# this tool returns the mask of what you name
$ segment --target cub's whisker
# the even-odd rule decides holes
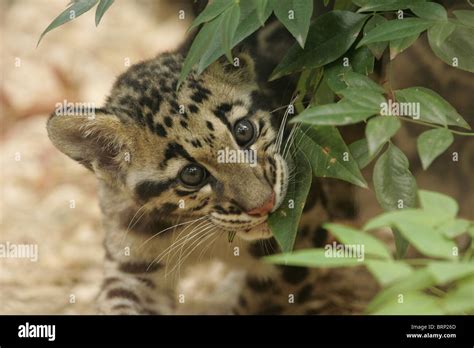
[[[144,246],[147,243],[156,237],[160,234],[174,228],[178,228],[177,227],[193,223],[209,217],[209,215],[205,215],[205,216],[189,221],[181,223],[176,224],[172,226],[166,228],[156,233],[152,236],[143,242],[139,247],[140,248]]]

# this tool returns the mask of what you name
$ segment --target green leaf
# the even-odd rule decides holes
[[[441,309],[440,301],[437,297],[431,296],[421,292],[405,292],[400,295],[403,295],[403,302],[399,303],[399,298],[395,297],[383,304],[378,309],[371,313],[375,315],[440,315],[444,314],[442,307]]]
[[[335,0],[334,5],[334,10],[353,10],[354,6],[351,0]]]
[[[459,21],[460,22],[464,25],[474,28],[474,11],[472,10],[455,10],[457,11],[453,11],[453,13]]]
[[[301,47],[304,48],[306,39],[310,25],[310,21],[313,10],[313,0],[279,0],[274,2],[274,12],[277,17],[294,37]]]
[[[410,221],[410,222],[400,220],[396,222],[396,226],[405,239],[409,241],[418,251],[427,256],[448,259],[452,259],[456,258],[453,254],[454,248],[456,248],[456,244],[442,235],[436,232],[434,228],[421,224]]]
[[[446,216],[452,218],[456,216],[459,210],[457,202],[452,198],[446,195],[436,192],[429,191],[425,190],[419,190],[418,193],[419,198],[422,209],[434,215],[442,216]]]
[[[436,29],[436,25],[428,30],[428,38],[429,44],[435,55],[447,64],[453,67],[472,72],[474,72],[474,59],[471,58],[474,54],[474,40],[471,39],[474,37],[474,28],[456,25],[454,30],[448,35],[447,34],[449,27],[446,26],[442,29]],[[440,31],[442,31],[445,38],[445,40],[440,41]]]
[[[387,142],[390,138],[396,134],[401,125],[399,120],[395,117],[389,116],[379,116],[369,120],[366,127],[365,132],[368,144],[369,155],[374,155],[381,146]]]
[[[364,107],[348,101],[341,101],[334,104],[317,105],[309,108],[297,116],[291,119],[290,123],[301,122],[305,124],[318,125],[344,125],[358,123],[379,112],[377,108],[372,108]]]
[[[325,126],[311,127],[303,126],[297,131],[295,143],[297,147],[303,151],[310,162],[314,175],[320,177],[330,177],[344,180],[366,189],[367,185],[360,171],[356,162],[352,157],[337,128],[329,126]]]
[[[438,129],[434,129],[423,132],[417,139],[417,147],[418,151],[422,164],[424,171],[428,168],[433,161],[435,159],[445,151],[452,143],[454,138],[452,134],[448,129],[444,128],[440,128]]]
[[[381,286],[385,287],[395,282],[396,281],[409,275],[414,271],[409,265],[405,264],[407,263],[382,260],[366,260],[365,263],[366,266],[371,273],[377,280]]]
[[[296,90],[296,94],[299,96],[294,104],[298,113],[302,112],[305,108],[303,101],[306,96],[308,96],[312,99],[314,90],[316,85],[320,84],[323,74],[322,68],[318,68],[316,69],[312,69],[303,71],[300,75],[297,85]]]
[[[365,75],[373,68],[373,59],[366,57],[370,54],[365,46],[354,51],[352,48],[348,56],[350,64],[349,66],[345,65],[343,58],[324,67],[324,77],[330,89],[338,94],[344,89],[348,87],[363,88],[380,93],[384,93],[384,89]],[[351,71],[353,67],[355,71]]]
[[[294,167],[296,171],[295,178],[289,181],[287,193],[282,205],[274,212],[269,216],[268,221],[269,226],[274,236],[284,253],[292,251],[296,236],[299,222],[311,184],[312,178],[311,171],[311,167],[308,161],[305,157],[304,153],[296,151]],[[289,204],[290,200],[294,204]]]
[[[231,0],[214,0],[209,3],[206,7],[194,20],[188,31],[204,23],[209,22],[214,19],[221,14],[227,9],[232,6],[236,4],[236,2]]]
[[[474,262],[451,262],[433,261],[428,264],[426,268],[434,278],[438,284],[446,284],[449,282],[472,275],[474,275]]]
[[[471,276],[459,282],[454,290],[450,291],[442,300],[442,305],[447,313],[448,314],[474,314],[474,303],[473,299],[474,289],[474,277]]]
[[[219,16],[204,25],[196,36],[188,52],[185,60],[182,67],[178,83],[178,89],[180,85],[191,71],[196,63],[200,60],[205,53],[211,43],[216,40],[216,36],[220,34],[219,29],[221,25],[222,20],[222,16]]]
[[[267,18],[265,18],[265,11],[267,7],[269,4],[268,0],[257,0],[256,3],[256,8],[257,16],[262,26],[264,25]]]
[[[279,264],[296,266],[332,268],[333,267],[341,267],[358,266],[364,264],[355,258],[341,257],[334,257],[332,254],[331,249],[326,250],[322,249],[305,249],[296,251],[290,254],[278,254],[264,257],[263,260],[269,262]]]
[[[347,84],[344,80],[344,76],[348,71],[352,71],[350,66],[344,66],[338,61],[327,65],[324,68],[324,79],[329,87],[333,92],[338,93],[343,89],[347,88]]]
[[[443,44],[447,37],[451,35],[452,32],[456,29],[456,25],[454,23],[448,22],[441,22],[434,26],[430,28],[429,27],[428,34],[429,36],[431,41],[435,46],[439,46]]]
[[[349,145],[349,149],[352,155],[356,161],[360,169],[362,169],[368,165],[377,155],[380,151],[382,147],[380,147],[376,150],[374,154],[370,155],[369,153],[367,140],[364,138],[354,142]]]
[[[113,0],[100,0],[100,1],[97,7],[95,17],[95,22],[96,26],[98,26],[101,20],[101,19],[105,13],[113,3],[115,1]]]
[[[240,21],[234,36],[232,47],[236,46],[239,43],[258,29],[261,25],[257,14],[256,3],[254,0],[240,0],[239,4],[240,6]],[[220,44],[221,40],[211,40],[212,36],[208,37],[210,42],[206,50],[199,60],[197,73],[199,74],[207,68],[212,63],[225,53],[224,50]],[[270,15],[272,11],[270,6],[266,6],[263,19],[266,20]],[[215,29],[218,31],[221,29]]]
[[[384,210],[390,211],[399,209],[400,203],[405,208],[411,208],[416,206],[416,195],[417,187],[415,179],[409,170],[409,162],[405,155],[394,145],[390,144],[387,150],[380,156],[375,165],[373,178],[375,191],[377,200]]]
[[[56,18],[50,24],[43,32],[38,40],[37,45],[38,46],[44,35],[50,31],[78,17],[89,10],[97,4],[98,0],[78,0],[74,2]]]
[[[390,60],[392,60],[399,54],[409,47],[418,39],[419,35],[419,33],[416,34],[411,36],[408,36],[403,38],[390,41]]]
[[[373,179],[376,196],[377,200],[384,210],[388,211],[398,209],[399,207],[410,208],[416,206],[416,193],[417,187],[415,179],[409,170],[409,163],[407,157],[395,146],[390,143],[388,148],[379,158],[376,163],[374,168]],[[406,252],[408,245],[406,240],[397,229],[393,229],[394,236],[397,249],[397,256],[402,257]]]
[[[416,15],[421,18],[430,20],[443,21],[447,21],[447,14],[445,9],[442,5],[432,2],[421,2],[410,6],[409,9]]]
[[[468,220],[462,219],[451,219],[442,224],[436,228],[437,231],[442,234],[448,238],[454,238],[462,234],[468,230],[470,223]]]
[[[343,225],[331,223],[326,223],[328,224],[324,224],[324,228],[328,229],[331,233],[331,234],[335,236],[337,240],[347,245],[360,245],[364,247],[364,254],[368,254],[370,256],[375,256],[384,259],[391,259],[391,256],[385,245],[380,241],[369,234]]]
[[[413,87],[395,91],[395,95],[398,102],[409,103],[413,105],[419,105],[419,118],[420,120],[443,125],[452,125],[470,129],[470,127],[460,114],[459,115],[453,106],[452,106],[437,93],[429,89],[422,87]],[[414,118],[416,118],[416,115],[410,115]]]
[[[381,24],[386,22],[387,21],[383,16],[376,14],[368,20],[363,30],[364,36],[370,31]],[[369,44],[367,46],[378,60],[380,59],[388,44],[388,42],[384,41],[380,42]]]
[[[426,288],[434,285],[436,282],[434,278],[430,272],[423,268],[417,270],[413,272],[409,275],[400,279],[392,285],[378,293],[375,297],[367,307],[368,312],[372,312],[385,302],[390,301],[397,301],[400,294],[404,295],[410,292]]]
[[[334,102],[335,96],[334,92],[329,88],[327,79],[323,78],[321,82],[317,88],[312,102],[311,105],[318,105],[329,104],[333,102]]]
[[[384,89],[383,88],[368,77],[359,73],[351,71],[346,71],[348,72],[344,73],[342,77],[348,87],[359,87],[369,89],[376,92],[380,93],[384,93]]]
[[[431,211],[427,211],[420,209],[403,209],[399,210],[387,212],[377,216],[369,220],[364,227],[364,230],[368,230],[377,229],[383,227],[395,227],[397,222],[401,220],[411,223],[424,225],[433,228],[452,218],[451,215],[445,212],[436,214]]]
[[[367,44],[378,42],[389,41],[415,35],[422,32],[435,24],[435,22],[417,18],[407,18],[405,19],[400,19],[392,20],[382,23],[367,33],[357,46],[358,47]]]
[[[306,42],[306,49],[302,50],[300,46],[296,44],[291,48],[286,55],[272,73],[270,81],[292,73],[303,70],[322,66],[334,61],[345,53],[355,41],[367,17],[367,16],[358,14],[348,11],[332,11],[320,16],[311,24]]]
[[[367,75],[373,72],[374,66],[374,61],[375,59],[373,54],[369,48],[364,46],[355,50],[350,58],[350,63],[354,71],[363,75]]]
[[[349,87],[339,92],[340,95],[344,96],[344,100],[361,107],[365,109],[375,110],[379,111],[382,103],[386,101],[384,97],[378,92],[362,87]]]
[[[222,34],[222,45],[225,52],[227,58],[229,62],[233,63],[232,58],[231,47],[232,49],[232,43],[237,27],[239,23],[240,15],[240,8],[236,2],[234,5],[226,9],[222,14],[222,23],[223,27]]]
[[[416,3],[420,2],[424,2],[426,0],[386,0],[382,1],[378,0],[352,0],[355,4],[361,7],[357,12],[365,12],[386,11],[390,11],[394,10],[405,9]]]

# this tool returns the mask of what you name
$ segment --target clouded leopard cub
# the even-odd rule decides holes
[[[62,116],[53,114],[47,125],[49,136],[57,148],[95,173],[99,182],[99,195],[106,235],[105,277],[99,299],[100,312],[114,314],[171,314],[176,312],[179,294],[174,289],[176,277],[169,275],[209,254],[246,271],[245,280],[235,285],[240,294],[219,313],[254,314],[311,313],[310,300],[321,295],[313,292],[318,273],[307,268],[274,266],[258,260],[265,254],[278,252],[278,248],[266,222],[268,215],[283,203],[289,178],[288,167],[276,141],[281,119],[281,112],[271,112],[276,107],[288,104],[288,100],[280,100],[283,85],[270,86],[263,84],[275,63],[271,52],[265,51],[261,54],[238,53],[239,67],[232,65],[220,58],[200,75],[192,72],[176,92],[176,86],[183,59],[182,53],[164,53],[153,59],[134,65],[118,78],[104,107],[96,111],[95,118],[88,115]],[[314,180],[301,223],[296,248],[320,246],[324,242],[326,233],[319,225],[341,212],[352,215],[352,208],[336,209],[342,203],[332,198],[340,191],[345,198],[351,195],[340,185]],[[252,150],[256,155],[256,163],[220,163],[217,152],[225,150]],[[229,232],[236,235],[229,243]],[[235,246],[241,248],[235,257]]]

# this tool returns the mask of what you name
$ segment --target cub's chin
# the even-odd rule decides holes
[[[247,231],[238,231],[236,235],[238,237],[244,240],[251,241],[252,241],[271,238],[273,235],[268,225],[267,221],[265,221],[260,224],[255,226],[249,230]]]

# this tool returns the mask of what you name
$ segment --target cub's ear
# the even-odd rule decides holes
[[[206,72],[208,74],[226,82],[238,84],[252,84],[256,83],[255,62],[247,52],[239,52],[234,56],[232,65],[225,56],[221,57],[217,61],[210,65]]]
[[[57,111],[51,115],[47,123],[47,130],[49,137],[54,145],[63,153],[97,173],[102,172],[118,172],[121,166],[125,164],[124,155],[130,145],[127,140],[125,123],[121,122],[119,118],[100,109],[96,109],[94,115],[63,115]]]

